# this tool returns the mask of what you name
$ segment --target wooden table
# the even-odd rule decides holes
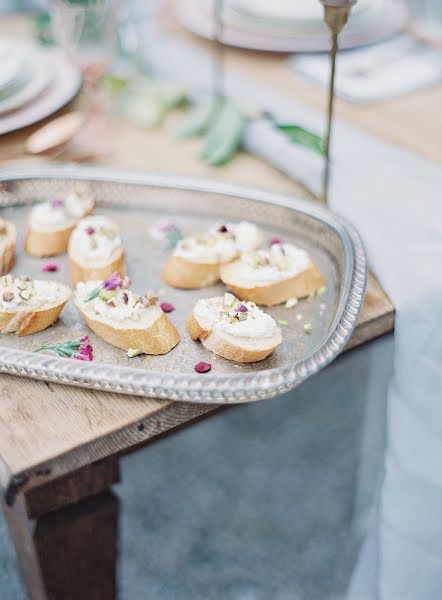
[[[68,600],[81,598],[111,600],[115,595],[115,572],[118,508],[118,502],[110,487],[119,480],[118,458],[219,410],[216,406],[178,403],[84,390],[5,375],[0,375],[0,480],[3,508],[15,545],[21,571],[30,597],[36,600],[48,598]],[[196,160],[199,143],[192,140],[178,146],[172,133],[179,116],[168,119],[165,129],[151,132],[141,131],[118,119],[113,119],[112,129],[119,144],[99,163],[157,171],[173,171],[186,174],[210,176],[296,194],[306,194],[298,185],[271,167],[244,153],[224,169],[217,172]],[[413,127],[403,129],[404,109],[411,99],[387,103],[383,115],[381,106],[363,109],[360,120],[356,116],[357,109],[340,104],[341,116],[392,139],[405,138],[404,146],[426,154],[431,146],[442,162],[440,145],[429,142],[424,151],[418,144],[422,136],[413,136]],[[306,95],[315,105],[323,104],[323,92],[288,77],[282,78],[282,57],[257,55],[233,51],[228,55],[238,70],[247,68],[248,74],[283,89],[288,94]],[[392,329],[395,310],[375,279],[371,276],[365,303],[349,347],[354,347]],[[24,139],[36,127],[0,138],[0,156],[4,165],[26,160],[23,154]],[[25,35],[29,34],[29,21],[12,18],[2,20],[0,30]],[[440,102],[442,87],[426,93]],[[427,142],[437,129],[429,127]]]

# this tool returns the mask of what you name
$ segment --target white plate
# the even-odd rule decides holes
[[[226,23],[221,42],[232,46],[263,51],[282,52],[306,52],[327,51],[330,47],[330,37],[325,27],[321,30],[313,31],[303,27],[297,31],[278,29],[273,29],[271,34],[262,28],[264,20],[255,20],[255,28],[251,27],[252,18],[247,26]],[[348,25],[343,31],[340,37],[340,48],[351,48],[373,43],[392,36],[403,30],[408,18],[407,9],[401,0],[385,0],[376,10],[364,11],[370,14],[365,18],[358,18],[354,20],[353,26]],[[177,18],[182,25],[194,33],[208,39],[213,39],[216,27],[207,0],[187,0],[175,4],[175,11]],[[361,17],[362,13],[356,16]]]
[[[36,98],[49,84],[53,78],[54,71],[52,62],[47,59],[46,55],[39,52],[33,49],[32,51],[34,54],[32,62],[32,68],[29,74],[29,79],[25,80],[24,85],[18,85],[16,90],[0,99],[0,116],[8,112],[21,107],[25,104]]]
[[[28,70],[22,56],[15,52],[9,47],[0,46],[0,99],[13,91],[21,81],[25,82],[22,72]]]
[[[48,49],[39,51],[45,54],[45,59],[51,68],[53,75],[52,81],[33,100],[18,108],[0,116],[0,135],[2,135],[33,124],[49,116],[57,111],[70,101],[78,92],[81,86],[82,78],[80,73],[65,57],[59,49]]]

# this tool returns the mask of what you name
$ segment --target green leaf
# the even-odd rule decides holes
[[[310,131],[299,125],[292,123],[275,123],[274,127],[285,134],[289,138],[291,142],[305,147],[319,154],[324,155],[324,141],[322,137]]]
[[[216,121],[210,129],[208,133],[204,147],[202,151],[202,158],[209,164],[213,166],[220,166],[231,160],[236,154],[241,144],[245,124],[246,120],[234,102],[226,99],[218,110]]]
[[[189,115],[186,119],[182,128],[178,136],[182,139],[186,139],[192,137],[204,135],[210,128],[216,115],[216,102],[215,98],[211,98],[200,103],[193,109],[191,111]]]

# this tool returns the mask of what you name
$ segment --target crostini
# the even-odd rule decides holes
[[[156,299],[147,294],[141,296],[128,289],[129,283],[116,273],[104,281],[80,282],[76,288],[75,301],[77,307],[90,329],[111,345],[127,350],[135,350],[139,353],[159,355],[169,352],[180,340],[180,335],[172,323],[160,307],[156,305]]]
[[[254,302],[259,305],[270,306],[281,304],[291,298],[302,298],[310,295],[320,290],[326,284],[323,275],[312,261],[309,255],[306,251],[291,244],[283,243],[274,243],[267,249],[262,249],[251,252],[243,253],[239,259],[221,267],[220,272],[221,280],[236,296],[242,300]]]
[[[74,286],[81,281],[104,280],[111,276],[114,272],[118,273],[121,277],[125,277],[125,259],[118,225],[109,217],[96,215],[87,217],[78,223],[69,240],[68,251],[70,266],[71,281]]]
[[[52,199],[36,204],[30,211],[25,239],[25,249],[28,254],[38,257],[53,256],[66,252],[70,236],[77,223],[92,212],[94,205],[93,199],[87,191],[77,186],[66,198]]]
[[[14,257],[16,242],[16,226],[11,222],[0,218],[0,275],[7,273],[11,270],[14,261]]]
[[[169,258],[162,272],[163,279],[167,284],[177,288],[188,289],[207,287],[216,284],[220,279],[220,266],[233,260],[239,256],[241,252],[258,248],[261,242],[261,232],[253,223],[241,222],[237,224],[228,223],[215,226],[206,232],[185,237],[178,241],[173,253]]]
[[[16,277],[9,274],[0,277],[0,333],[15,333],[19,336],[26,336],[44,330],[56,322],[61,312],[71,295],[71,290],[65,285],[53,281],[32,280],[26,277]]]
[[[199,300],[196,304],[186,322],[186,327],[193,340],[200,340],[205,347],[214,353],[229,360],[244,363],[259,361],[270,355],[282,342],[282,334],[274,319],[251,302],[242,302],[230,293],[226,293],[222,296]]]

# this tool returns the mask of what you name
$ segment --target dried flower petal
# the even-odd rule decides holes
[[[64,205],[64,200],[62,199],[51,199],[50,201],[49,199],[49,204],[50,204],[52,208],[62,208]]]
[[[89,226],[85,228],[85,233],[86,231],[87,235],[93,235],[95,232],[95,228],[91,226]]]
[[[269,240],[269,245],[271,246],[275,244],[282,244],[284,243],[282,238],[275,236]]]
[[[208,363],[201,361],[194,366],[194,370],[199,373],[205,373],[211,370],[212,366],[210,363]]]
[[[218,232],[225,233],[229,230],[228,229],[225,225],[220,225],[217,229]]]
[[[118,289],[122,287],[123,281],[119,274],[115,271],[109,278],[104,281],[102,285],[103,289],[108,290],[114,290]]]
[[[234,308],[234,311],[238,313],[243,313],[248,312],[248,308],[243,304],[240,305]]]
[[[164,311],[162,312],[168,313],[173,312],[175,309],[174,305],[170,303],[166,302],[163,302],[160,304],[160,308]]]
[[[56,272],[59,270],[59,266],[57,264],[53,263],[46,263],[42,268],[42,272]]]

